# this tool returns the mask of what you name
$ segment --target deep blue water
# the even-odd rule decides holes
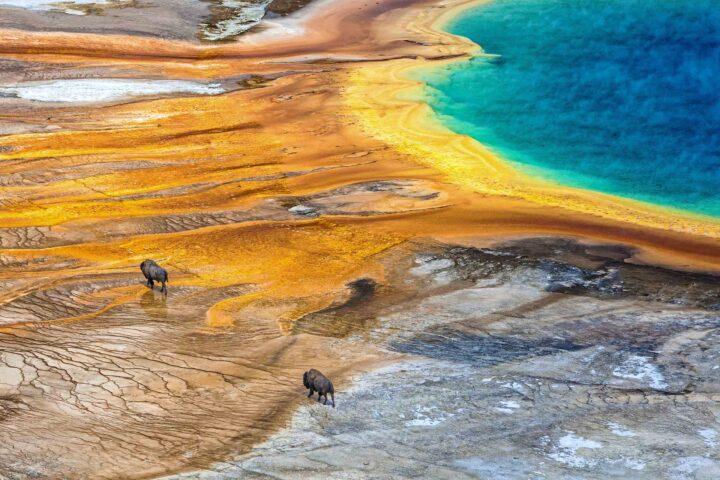
[[[538,175],[566,185],[600,191],[720,217],[720,0],[495,0],[464,13],[449,28],[451,32],[468,37],[482,46],[486,53],[499,55],[492,59],[478,57],[423,74],[422,79],[428,84],[426,100],[453,130],[470,135],[532,175]]]

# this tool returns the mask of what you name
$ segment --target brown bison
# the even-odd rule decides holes
[[[303,383],[305,387],[309,389],[308,397],[311,397],[317,390],[318,394],[318,402],[320,402],[322,397],[325,397],[324,405],[327,405],[327,395],[329,394],[332,401],[332,407],[335,408],[334,395],[334,388],[332,382],[324,375],[316,369],[310,369],[303,374]]]
[[[140,264],[140,268],[147,281],[147,286],[152,289],[154,288],[154,282],[156,281],[162,283],[161,290],[162,294],[167,294],[166,282],[168,282],[168,272],[154,261],[149,259],[144,261]]]

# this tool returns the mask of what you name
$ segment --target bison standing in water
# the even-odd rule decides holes
[[[168,280],[168,272],[154,261],[149,259],[144,261],[140,264],[140,268],[147,281],[147,286],[152,289],[154,288],[154,281],[162,283],[161,292],[166,295],[167,291],[166,283]]]
[[[312,396],[316,390],[318,393],[318,402],[320,402],[322,397],[325,397],[324,405],[327,405],[327,396],[329,393],[332,400],[332,407],[335,408],[334,395],[334,388],[332,382],[320,372],[315,369],[311,369],[303,374],[303,383],[305,387],[309,389],[308,397],[312,397]]]

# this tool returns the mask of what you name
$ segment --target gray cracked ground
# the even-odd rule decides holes
[[[619,478],[720,479],[720,389],[720,316],[717,311],[718,284],[715,278],[628,264],[632,252],[616,247],[585,247],[568,241],[536,239],[489,249],[437,248],[414,255],[414,263],[396,267],[384,286],[366,282],[347,303],[310,316],[297,324],[297,332],[319,332],[343,324],[348,342],[367,342],[397,353],[396,362],[382,369],[354,376],[351,388],[337,393],[337,410],[309,401],[295,413],[291,425],[245,455],[206,470],[170,477],[175,479],[424,478],[583,479]]]
[[[260,23],[268,12],[271,16],[287,15],[305,6],[311,0],[0,0],[0,28],[21,29],[26,31],[95,33],[100,34],[125,34],[197,41],[230,41]]]

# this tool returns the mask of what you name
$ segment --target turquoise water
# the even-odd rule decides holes
[[[425,99],[452,130],[470,135],[532,175],[538,175],[566,185],[604,192],[713,216],[720,216],[720,0],[495,0],[464,13],[448,30],[473,40],[495,59],[478,57],[423,74],[427,86]]]

